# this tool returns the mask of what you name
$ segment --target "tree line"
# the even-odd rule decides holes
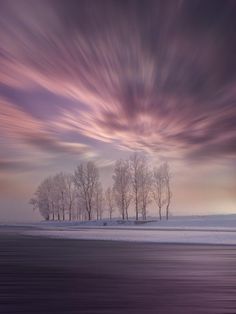
[[[169,212],[172,195],[170,182],[171,178],[169,165],[166,162],[157,167],[152,168],[149,164],[146,157],[140,153],[134,153],[127,159],[116,160],[112,176],[113,184],[104,191],[102,183],[100,179],[99,170],[95,163],[91,161],[86,162],[82,162],[78,165],[73,174],[69,174],[61,172],[53,176],[49,176],[40,183],[30,202],[34,209],[39,211],[42,216],[45,220],[78,220],[82,221],[87,220],[107,218],[112,219],[115,212],[118,212],[122,220],[129,219],[131,206],[134,209],[136,221],[140,219],[145,220],[147,219],[148,208],[153,201],[157,210],[156,212],[160,220],[165,216],[167,220],[169,217]]]

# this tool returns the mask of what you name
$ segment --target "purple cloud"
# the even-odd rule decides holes
[[[108,143],[119,149],[142,149],[154,154],[158,152],[169,157],[181,158],[222,157],[235,158],[236,84],[236,62],[234,54],[236,47],[236,5],[231,1],[210,1],[203,5],[201,1],[150,1],[146,2],[132,1],[121,2],[111,1],[40,1],[5,1],[1,2],[0,33],[2,44],[0,50],[0,59],[2,91],[2,96],[35,118],[35,125],[22,140],[41,149],[57,154],[66,149],[66,144],[57,139],[70,132],[92,140]],[[39,125],[39,118],[44,121],[40,127],[40,133],[36,135]],[[44,91],[42,96],[37,90]],[[68,152],[72,151],[68,144]]]

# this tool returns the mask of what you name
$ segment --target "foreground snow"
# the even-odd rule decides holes
[[[111,221],[107,220],[84,222],[44,222],[27,225],[21,225],[22,229],[20,232],[31,236],[43,236],[57,238],[93,240],[131,241],[140,242],[173,243],[211,244],[215,244],[236,245],[236,215],[219,215],[217,216],[191,217],[178,217],[172,218],[168,221],[152,221],[136,224],[134,220],[124,222],[115,219]]]
[[[86,229],[70,230],[35,230],[27,231],[23,234],[38,236],[43,236],[57,238],[73,239],[92,240],[100,240],[123,241],[145,242],[168,243],[181,243],[204,244],[221,244],[236,245],[236,232],[230,231],[199,231],[191,230],[193,231],[179,230],[153,230],[143,229],[139,230],[135,229],[122,229],[124,230],[116,229],[94,229],[90,228]]]

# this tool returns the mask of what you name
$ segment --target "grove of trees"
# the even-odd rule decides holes
[[[82,221],[87,220],[107,218],[112,219],[116,213],[124,220],[129,218],[134,211],[136,220],[146,220],[148,215],[148,208],[153,203],[156,209],[156,214],[160,220],[164,217],[169,220],[169,212],[172,196],[170,167],[166,162],[157,167],[152,168],[144,154],[134,152],[128,159],[120,159],[115,162],[112,178],[114,183],[104,191],[102,183],[100,179],[99,170],[95,163],[91,161],[86,162],[82,162],[78,165],[73,174],[69,174],[61,172],[53,176],[49,176],[41,182],[30,202],[35,210],[38,210],[45,220],[78,220]]]

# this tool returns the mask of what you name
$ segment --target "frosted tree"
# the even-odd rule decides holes
[[[115,199],[114,190],[110,187],[108,187],[105,192],[105,199],[106,207],[108,211],[110,220],[112,219],[112,216],[114,212],[115,208]]]
[[[54,221],[55,215],[55,203],[53,197],[53,180],[51,177],[47,177],[49,178],[44,179],[38,187],[35,193],[34,192],[34,197],[30,200],[30,204],[33,205],[33,209],[35,210],[39,210],[40,213],[45,220],[49,220],[51,217]]]
[[[76,195],[76,196],[74,204],[75,209],[74,212],[74,217],[76,220],[80,220],[83,221],[88,219],[87,214],[87,212],[85,208],[85,202],[82,196],[79,195],[77,190]]]
[[[72,220],[73,216],[73,211],[75,210],[76,204],[76,191],[74,183],[74,178],[72,174],[64,174],[65,186],[65,193],[66,205],[66,209],[68,213],[69,217],[69,220]]]
[[[130,167],[131,179],[132,187],[133,197],[135,208],[135,215],[137,221],[139,218],[139,202],[140,182],[140,173],[141,167],[143,160],[144,156],[139,153],[135,152],[130,157]]]
[[[139,194],[138,194],[141,211],[143,221],[144,220],[146,220],[147,216],[147,207],[151,202],[151,192],[152,180],[152,176],[148,166],[147,161],[145,158],[143,158],[140,166],[139,175]]]
[[[122,219],[128,219],[128,209],[132,198],[131,189],[131,176],[129,162],[126,160],[122,160],[122,159],[117,161],[116,160],[113,177],[114,183],[113,189],[114,187],[114,192],[116,204],[120,211]]]
[[[101,182],[97,182],[96,187],[95,185],[94,201],[94,205],[96,213],[96,216],[97,220],[102,219],[103,212],[104,202],[103,188]]]
[[[94,207],[94,199],[96,186],[98,182],[99,178],[99,174],[98,170],[96,166],[93,162],[89,161],[86,163],[81,163],[76,169],[74,175],[74,181],[77,191],[78,197],[80,197],[85,209],[87,216],[88,220],[91,220],[92,218]]]
[[[171,188],[170,183],[171,176],[170,172],[170,168],[168,163],[164,163],[163,168],[164,177],[165,191],[165,204],[166,218],[168,221],[169,217],[169,212],[170,204],[172,196]]]
[[[54,194],[55,194],[54,198],[57,205],[57,210],[58,220],[64,220],[66,219],[66,215],[67,205],[66,207],[67,199],[67,194],[66,179],[64,173],[61,172],[61,173],[56,174],[53,179],[54,181]]]
[[[162,217],[162,212],[163,206],[164,206],[166,201],[165,194],[165,171],[164,164],[153,170],[153,176],[152,195],[155,202],[158,207],[159,214],[159,218],[161,221]]]

